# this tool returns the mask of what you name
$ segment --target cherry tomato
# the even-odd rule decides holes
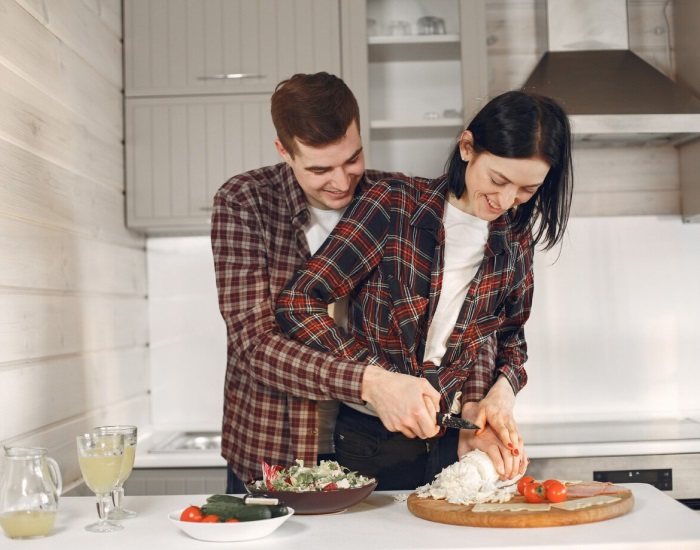
[[[546,491],[543,484],[536,482],[532,482],[524,487],[524,495],[527,502],[532,503],[541,503],[545,501],[546,495]]]
[[[558,503],[564,501],[567,497],[568,491],[567,487],[562,483],[556,480],[547,480],[551,482],[549,484],[545,483],[546,498],[551,502]]]
[[[551,484],[555,483],[559,483],[558,480],[554,479],[548,479],[542,482],[546,490]]]
[[[209,515],[204,515],[201,520],[202,523],[214,523],[219,522],[219,516],[214,514],[207,514]]]
[[[522,495],[524,495],[524,490],[525,486],[535,481],[535,479],[531,476],[524,476],[518,481],[517,486],[517,491]]]
[[[204,519],[201,513],[200,507],[192,505],[183,510],[180,517],[180,521],[195,522],[200,522]]]
[[[235,518],[230,518],[226,520],[225,523],[237,523],[241,520],[239,520]]]

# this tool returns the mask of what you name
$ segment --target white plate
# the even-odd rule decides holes
[[[251,540],[267,536],[278,528],[294,514],[294,510],[290,507],[287,515],[275,518],[235,523],[204,523],[179,521],[183,509],[172,512],[167,516],[178,528],[191,537],[202,541],[223,542],[233,542]]]

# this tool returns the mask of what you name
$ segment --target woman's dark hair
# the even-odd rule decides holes
[[[310,74],[296,74],[278,84],[271,99],[271,116],[279,139],[292,158],[298,153],[295,139],[307,146],[318,147],[336,143],[344,137],[350,124],[355,120],[359,132],[360,128],[359,108],[356,98],[341,78],[325,72]]]
[[[493,98],[478,112],[466,129],[473,134],[473,149],[475,154],[487,152],[499,157],[514,158],[540,158],[549,164],[550,168],[544,181],[532,198],[511,211],[516,233],[532,232],[535,244],[542,242],[545,251],[562,241],[568,220],[573,190],[573,174],[571,150],[571,132],[568,118],[564,110],[554,99],[527,91],[510,91]],[[458,142],[446,164],[449,189],[458,199],[466,191],[465,177],[466,163],[462,161]],[[535,223],[539,217],[539,222],[535,230]]]

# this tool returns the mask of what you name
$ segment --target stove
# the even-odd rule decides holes
[[[519,425],[531,462],[527,472],[537,478],[557,477],[561,479],[607,481],[614,483],[649,483],[694,509],[700,509],[700,422],[690,418],[602,422],[533,423]]]

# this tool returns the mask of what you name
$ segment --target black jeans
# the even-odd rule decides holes
[[[227,468],[227,479],[226,494],[245,494],[248,492],[243,481],[234,473],[229,465]],[[318,461],[325,460],[336,460],[335,455],[333,454],[319,454],[317,458]],[[255,477],[262,478],[262,471]]]
[[[334,437],[336,460],[343,466],[378,480],[377,490],[414,490],[419,486],[432,482],[434,478],[442,469],[458,460],[457,449],[459,430],[448,429],[443,436],[424,440],[417,438],[411,439],[398,432],[389,432],[378,418],[355,410],[341,403],[337,419]]]

